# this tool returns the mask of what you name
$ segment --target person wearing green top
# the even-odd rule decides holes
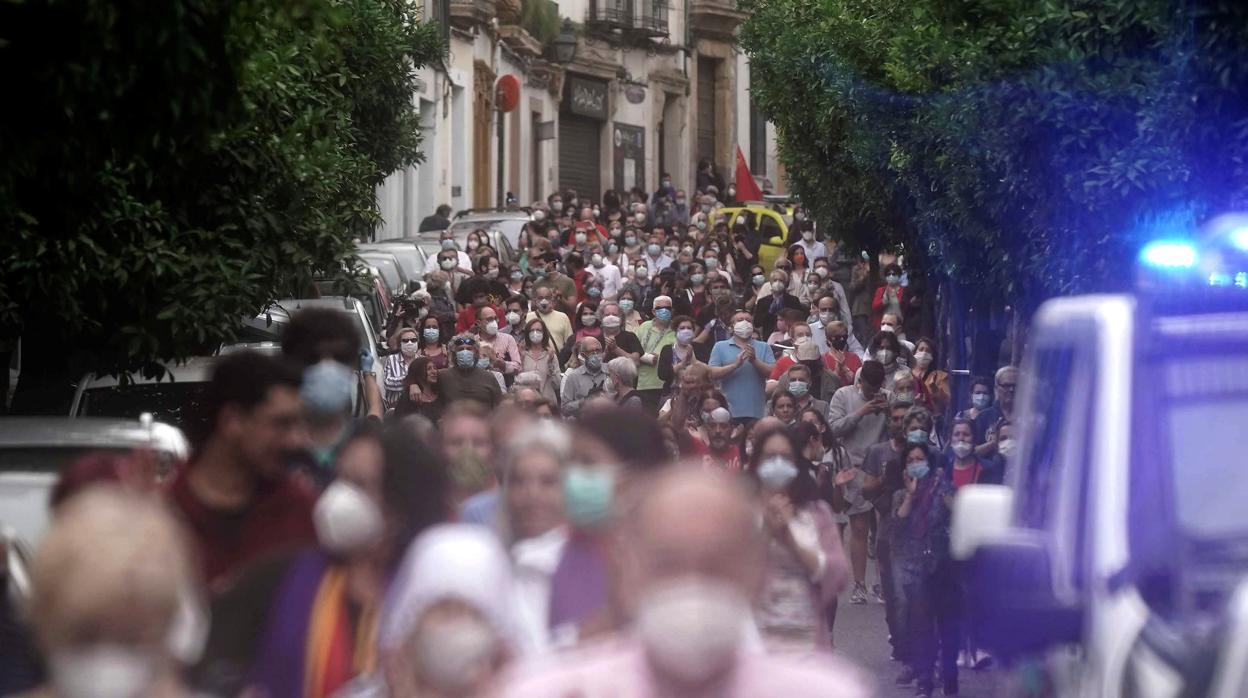
[[[642,347],[638,377],[637,391],[646,410],[651,413],[657,413],[663,390],[663,380],[659,377],[657,369],[658,357],[664,347],[674,344],[676,340],[676,334],[672,326],[673,302],[669,296],[656,296],[652,305],[654,318],[641,324],[636,333]]]

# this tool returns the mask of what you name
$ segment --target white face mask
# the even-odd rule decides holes
[[[156,661],[149,655],[135,648],[116,645],[99,645],[88,648],[56,653],[51,656],[49,663],[51,682],[59,695],[69,698],[138,698],[145,694],[157,675]]]
[[[954,441],[951,446],[952,449],[958,458],[964,458],[969,455],[973,448],[972,443],[965,441]]]
[[[1000,454],[1005,457],[1009,457],[1015,452],[1016,446],[1015,440],[1011,439],[1004,439],[999,442],[997,447]]]
[[[521,314],[514,312],[509,312],[506,316],[507,321],[511,325],[518,325],[521,319]]]
[[[484,329],[486,334],[492,336],[497,334],[499,328],[497,320],[490,320],[485,324]]]
[[[803,240],[809,242],[813,241],[815,237],[813,231],[805,231],[802,235]]]
[[[637,620],[637,630],[650,663],[664,674],[688,684],[700,684],[730,669],[736,657],[750,609],[748,599],[736,586],[716,578],[691,575],[662,583],[645,593],[640,602]]]
[[[530,341],[534,344],[541,344],[544,338],[544,334],[539,330],[529,331],[529,337]]]
[[[895,327],[890,324],[881,324],[880,331],[884,332],[895,333]]]
[[[321,547],[332,553],[346,553],[357,550],[375,541],[381,536],[383,528],[382,516],[377,505],[357,487],[343,480],[334,480],[317,500],[313,512],[313,521]]]
[[[419,340],[413,338],[410,343],[400,339],[400,350],[403,355],[409,357],[416,355],[419,347]]]
[[[932,356],[930,352],[919,351],[914,354],[915,360],[919,367],[925,368],[932,362]]]
[[[875,357],[878,362],[885,365],[888,365],[892,363],[895,357],[895,353],[892,350],[880,349],[875,352]]]
[[[753,333],[753,326],[751,322],[743,320],[736,323],[733,328],[734,335],[741,339],[747,339],[751,337]]]
[[[420,676],[439,692],[454,695],[463,695],[489,673],[498,651],[498,640],[493,630],[483,621],[470,617],[462,617],[426,629],[415,637],[412,644],[415,662]]]
[[[783,281],[777,280],[772,281],[770,286],[774,294],[779,294],[784,292],[786,288],[786,285]]]

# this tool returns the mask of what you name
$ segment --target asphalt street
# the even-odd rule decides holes
[[[890,660],[890,649],[884,615],[884,606],[873,601],[860,605],[851,605],[847,591],[839,600],[834,636],[835,653],[859,666],[876,685],[876,695],[880,698],[907,698],[914,695],[914,686],[899,687],[893,682],[903,669],[902,664]],[[969,698],[989,698],[998,694],[997,687],[1001,677],[999,671],[962,669],[959,673],[960,695]],[[867,587],[878,582],[878,574],[873,560],[868,560]],[[935,696],[941,695],[938,681]]]

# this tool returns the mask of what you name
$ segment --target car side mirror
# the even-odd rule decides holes
[[[957,493],[954,501],[950,543],[952,556],[956,560],[968,560],[980,545],[996,542],[1005,539],[1009,532],[1010,518],[1013,502],[1013,491],[1006,486],[982,484],[963,487]]]
[[[1080,640],[1084,621],[1083,611],[1076,601],[1059,598],[1053,587],[1051,550],[1047,540],[1038,531],[1013,532],[1006,540],[980,544],[965,565],[967,597],[976,601],[967,608],[968,621],[978,629],[981,641],[986,648],[1006,660],[1043,651],[1059,645],[1076,643]]]

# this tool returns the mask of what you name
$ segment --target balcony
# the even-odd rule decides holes
[[[597,28],[627,30],[636,27],[634,0],[590,0],[586,23]]]
[[[661,37],[669,35],[668,0],[590,0],[586,23],[588,27],[602,31],[623,35],[635,39],[649,37]]]
[[[496,5],[495,0],[451,0],[449,8],[451,25],[463,30],[469,30],[476,26],[488,24],[496,13]]]
[[[738,26],[748,17],[747,13],[741,11],[736,0],[688,0],[690,4],[689,13],[690,29],[695,35],[719,40],[732,41]]]
[[[642,11],[637,28],[640,34],[653,37],[664,37],[669,35],[669,3],[665,0],[640,0],[642,7]]]

